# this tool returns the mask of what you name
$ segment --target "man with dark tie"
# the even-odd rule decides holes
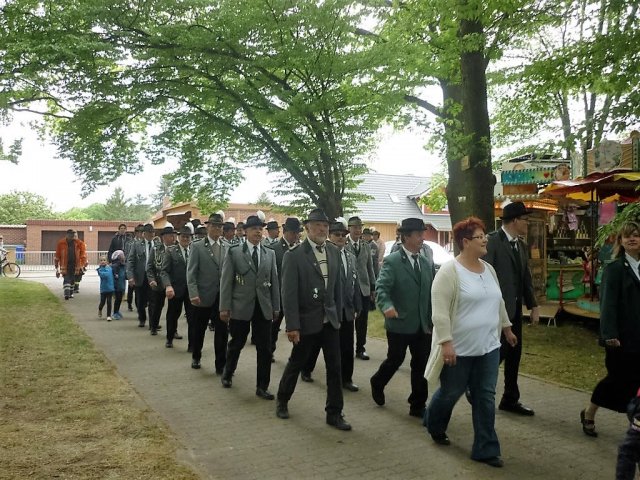
[[[164,256],[160,275],[168,302],[166,320],[167,324],[166,341],[165,346],[170,349],[173,345],[173,340],[177,331],[178,320],[184,307],[188,328],[188,349],[192,349],[194,333],[194,322],[192,316],[192,308],[187,287],[187,266],[189,262],[190,246],[193,235],[193,226],[188,223],[179,229],[178,244],[168,248]]]
[[[431,331],[432,327],[431,310],[431,286],[435,272],[434,264],[420,253],[425,225],[422,219],[414,218],[403,219],[399,229],[402,245],[400,249],[390,254],[384,261],[376,285],[376,294],[377,304],[384,316],[388,344],[387,357],[370,380],[373,400],[380,406],[385,404],[384,388],[404,361],[407,347],[411,354],[411,392],[408,398],[410,416],[422,418],[428,395],[428,386],[424,374],[431,348]]]
[[[505,386],[499,409],[526,416],[534,416],[534,410],[520,403],[520,393],[518,385],[518,373],[522,350],[522,308],[524,304],[531,310],[530,319],[535,326],[539,320],[539,311],[534,293],[531,275],[528,263],[527,245],[518,237],[526,235],[528,227],[528,215],[532,212],[521,202],[512,202],[503,208],[502,227],[488,235],[487,254],[484,259],[493,266],[497,274],[504,301],[512,326],[512,330],[518,340],[516,347],[509,345],[502,334],[500,356],[504,363]]]
[[[220,281],[223,261],[227,251],[227,247],[222,241],[221,235],[224,217],[219,213],[213,213],[205,223],[207,234],[202,240],[193,243],[191,247],[191,253],[187,271],[187,283],[190,300],[194,308],[194,331],[192,347],[192,368],[199,369],[205,335],[209,321],[213,324],[214,334],[215,372],[221,376],[226,362],[228,331],[226,323],[222,322],[219,317]]]
[[[326,366],[327,390],[327,397],[325,405],[326,423],[340,430],[351,430],[351,426],[343,417],[343,397],[341,375],[340,344],[339,336],[341,304],[340,260],[337,247],[326,241],[329,228],[329,221],[323,210],[318,208],[311,211],[305,223],[307,239],[285,254],[283,259],[282,274],[283,284],[282,291],[284,312],[288,340],[293,343],[293,348],[280,382],[277,397],[276,415],[283,420],[289,418],[288,403],[294,392],[299,374],[304,367],[312,351],[319,345],[323,352]]]
[[[340,261],[340,276],[342,288],[342,306],[340,332],[341,376],[343,389],[356,393],[360,389],[352,380],[354,368],[354,321],[361,308],[361,298],[357,275],[356,259],[354,255],[345,249],[346,237],[348,233],[347,222],[344,218],[338,216],[329,228],[329,240],[338,248]],[[311,375],[315,367],[320,350],[319,344],[312,352],[308,361],[301,374],[301,380],[309,382],[313,382]]]
[[[376,278],[373,265],[373,258],[371,252],[370,245],[362,239],[363,227],[363,223],[359,217],[354,216],[348,219],[349,234],[346,247],[348,251],[354,254],[356,258],[359,284],[361,295],[361,301],[362,307],[355,322],[356,340],[356,357],[362,360],[370,360],[365,348],[368,324],[368,317],[371,303],[375,297],[375,286]]]
[[[151,254],[151,250],[153,246],[154,228],[152,224],[148,223],[143,226],[141,239],[135,241],[130,250],[126,262],[126,273],[129,285],[135,287],[135,299],[139,323],[139,327],[144,327],[147,319],[147,305],[151,308],[149,301],[151,288],[148,282],[146,271]]]
[[[288,217],[283,225],[283,234],[282,239],[268,246],[275,252],[280,287],[282,288],[282,261],[285,253],[294,247],[299,244],[299,239],[302,228],[301,224],[298,218],[292,217]],[[273,355],[276,349],[277,338],[280,331],[280,327],[284,316],[283,310],[281,307],[278,318],[272,324],[271,338],[272,356],[272,361],[274,361]]]
[[[274,395],[268,391],[271,369],[271,322],[279,316],[280,300],[280,292],[275,255],[274,251],[261,245],[262,231],[265,226],[263,213],[259,211],[256,215],[249,216],[244,224],[247,240],[230,248],[223,263],[220,291],[220,319],[228,324],[230,337],[227,349],[227,357],[221,380],[222,386],[229,389],[232,385],[232,378],[236,370],[240,354],[251,329],[256,348],[257,365],[256,382],[256,396],[266,400],[274,400]]]

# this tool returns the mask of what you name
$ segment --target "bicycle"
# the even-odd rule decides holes
[[[0,269],[1,275],[11,278],[19,278],[21,271],[20,266],[13,262],[9,262],[7,259],[6,251],[0,250],[0,264],[1,268]]]

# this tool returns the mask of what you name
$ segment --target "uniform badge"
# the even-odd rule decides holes
[[[318,288],[314,288],[313,291],[313,298],[316,299],[317,299],[319,295],[318,294]]]

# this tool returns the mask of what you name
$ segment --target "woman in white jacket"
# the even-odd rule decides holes
[[[474,217],[469,217],[453,226],[453,234],[460,253],[454,260],[443,265],[435,277],[432,289],[433,323],[433,342],[426,372],[430,387],[440,381],[440,387],[433,396],[425,414],[424,424],[435,442],[441,445],[451,444],[446,432],[454,406],[468,388],[471,395],[474,436],[471,459],[496,467],[503,466],[498,438],[495,429],[495,391],[498,374],[501,330],[511,345],[517,345],[517,339],[512,332],[495,271],[491,265],[481,259],[487,252],[487,238],[483,221]]]

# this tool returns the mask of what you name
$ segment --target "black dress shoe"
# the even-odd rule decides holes
[[[343,431],[350,431],[352,428],[350,424],[345,421],[342,414],[328,414],[326,418],[326,423],[331,426]]]
[[[157,330],[161,330],[162,328],[161,324],[160,326],[159,324],[156,328]]]
[[[484,459],[474,459],[474,460],[479,462],[484,463],[493,467],[500,468],[504,467],[504,463],[501,458],[496,456],[497,457],[491,457]]]
[[[216,369],[215,371],[217,376],[218,374],[219,376],[223,375],[223,369]]]
[[[284,419],[289,419],[288,403],[280,400],[278,400],[276,404],[276,416],[279,418]]]
[[[144,328],[145,326],[145,322],[143,321],[139,321],[139,323],[138,327],[140,328]]]
[[[377,405],[382,406],[385,404],[385,395],[383,389],[380,389],[375,386],[374,385],[372,380],[371,383],[371,391],[372,397],[374,401]]]
[[[232,384],[232,380],[231,377],[227,377],[223,372],[223,375],[221,379],[221,384],[222,384],[224,388],[231,388]]]
[[[365,351],[362,352],[360,352],[356,353],[356,358],[358,358],[365,361],[371,359]]]
[[[158,333],[157,334],[157,329],[151,329],[150,335],[151,334],[152,336],[156,336]]]
[[[172,342],[171,341],[167,341],[165,345],[166,348],[173,348]]]
[[[201,365],[200,360],[192,360],[191,368],[196,369],[200,369],[201,367]]]
[[[256,391],[256,396],[266,400],[274,400],[275,396],[267,390],[261,388],[257,388]]]
[[[518,414],[524,416],[534,416],[534,412],[532,409],[525,406],[519,402],[513,403],[509,403],[501,402],[498,408],[501,410],[510,412]]]
[[[441,433],[443,434],[431,434],[432,439],[435,443],[440,445],[447,446],[451,444],[450,440],[446,433]]]
[[[309,383],[313,383],[314,381],[314,379],[312,378],[310,373],[301,372],[300,375],[302,381]]]
[[[424,416],[425,411],[425,407],[411,407],[409,411],[409,415],[415,417],[419,418],[423,418]]]
[[[343,382],[343,388],[351,392],[357,392],[359,391],[359,387],[355,384],[352,382]]]
[[[183,335],[182,337],[179,333],[175,332],[177,333],[174,333],[174,337],[172,338],[177,339],[183,339]]]
[[[131,305],[128,305],[128,311],[131,312],[133,311],[133,309]]]

